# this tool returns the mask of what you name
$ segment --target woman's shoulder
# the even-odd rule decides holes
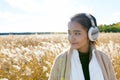
[[[63,51],[56,56],[55,59],[57,61],[65,59],[67,55],[68,51],[69,50],[64,50],[66,51]]]
[[[108,55],[104,52],[97,49],[96,48],[96,52],[103,56],[107,56]]]
[[[110,59],[108,55],[106,55],[108,54],[104,52],[96,49],[97,50],[95,50],[97,55],[101,57],[102,59],[109,60]]]

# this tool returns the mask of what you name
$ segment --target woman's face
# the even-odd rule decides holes
[[[85,28],[84,29],[82,25],[77,22],[73,21],[72,23],[71,21],[68,25],[68,39],[70,43],[72,48],[75,49],[79,49],[77,50],[82,51],[86,50],[87,47],[88,49],[89,43],[89,42],[87,34],[87,30]]]

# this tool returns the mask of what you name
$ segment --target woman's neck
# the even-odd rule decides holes
[[[84,53],[88,53],[89,51],[89,46],[89,45],[82,48],[78,49],[79,52]]]

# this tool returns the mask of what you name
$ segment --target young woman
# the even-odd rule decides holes
[[[96,49],[94,45],[96,40],[98,36],[99,30],[98,30],[96,21],[95,17],[90,14],[82,13],[81,13],[73,16],[68,24],[68,39],[70,43],[71,46],[70,46],[69,50],[66,51],[57,56],[52,67],[50,74],[49,80],[116,80],[116,79],[113,67],[111,62],[107,55]]]

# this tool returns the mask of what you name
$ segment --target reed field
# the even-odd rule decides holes
[[[69,43],[67,39],[67,35],[65,34],[49,34],[44,35],[10,35],[0,36],[0,80],[48,80],[49,75],[51,67],[53,63],[55,57],[63,51],[67,49],[69,47]],[[100,50],[102,51],[109,56],[111,60],[114,67],[116,76],[118,80],[120,80],[120,33],[100,33],[96,47]]]

